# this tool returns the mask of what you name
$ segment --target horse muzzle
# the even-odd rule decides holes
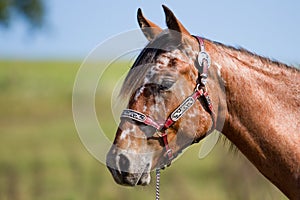
[[[127,156],[123,154],[112,154],[110,151],[107,155],[106,162],[107,167],[111,173],[116,183],[122,185],[126,186],[147,185],[149,184],[151,179],[150,172],[150,164],[147,164],[141,161],[141,162],[133,164]]]

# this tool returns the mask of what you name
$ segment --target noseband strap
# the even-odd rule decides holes
[[[150,117],[144,114],[134,110],[130,109],[126,109],[122,111],[121,118],[129,118],[135,121],[137,121],[145,124],[149,126],[151,126],[157,130],[160,130],[162,126],[157,123]]]
[[[200,51],[198,57],[198,63],[202,69],[202,73],[199,72],[199,76],[197,82],[194,92],[181,103],[168,117],[162,124],[158,122],[149,116],[135,110],[127,109],[123,110],[121,115],[121,119],[128,118],[146,125],[155,128],[156,132],[155,133],[162,139],[168,159],[170,164],[173,158],[172,150],[169,146],[166,130],[169,128],[184,115],[184,113],[188,111],[195,103],[197,99],[199,100],[202,98],[204,101],[206,109],[212,117],[213,123],[213,129],[216,127],[215,116],[213,109],[212,103],[209,97],[205,84],[206,84],[207,72],[210,64],[210,60],[209,55],[205,52],[203,39],[196,36],[199,42],[200,47]]]

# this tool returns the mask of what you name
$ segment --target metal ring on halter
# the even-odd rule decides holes
[[[154,134],[155,135],[156,133],[157,136],[162,137],[163,136],[159,130],[156,130]]]
[[[195,88],[195,91],[198,91],[200,94],[202,96],[204,92],[208,91],[207,90],[206,86],[204,86],[198,83]]]
[[[211,64],[211,60],[209,54],[207,52],[203,51],[201,51],[200,53],[199,51],[198,58],[198,62],[200,66],[203,66],[204,59],[205,60],[207,61],[207,69],[209,68]]]
[[[199,82],[196,86],[194,91],[200,91],[200,85]]]

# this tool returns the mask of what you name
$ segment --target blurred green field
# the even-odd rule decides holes
[[[0,61],[0,179],[0,200],[51,200],[55,199],[62,200],[80,200],[85,199],[94,200],[139,199],[148,200],[155,198],[155,184],[145,187],[127,188],[116,185],[106,167],[91,156],[83,146],[77,134],[72,115],[72,94],[73,84],[81,62],[9,61]],[[199,145],[195,145],[190,149],[166,170],[162,171],[161,190],[161,199],[215,200],[235,199],[239,200],[274,199],[287,199],[263,177],[256,170],[240,153],[235,154],[228,151],[228,147],[220,142],[208,157],[202,160],[198,160]],[[106,117],[101,117],[108,130],[116,130],[115,125]],[[128,63],[124,63],[124,67],[128,67]],[[105,114],[110,111],[100,111]],[[108,96],[106,101],[110,101]]]

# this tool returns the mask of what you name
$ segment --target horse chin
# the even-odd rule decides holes
[[[123,177],[123,179],[121,183],[118,183],[124,186],[126,186],[133,187],[138,185],[145,186],[149,184],[151,179],[150,173],[143,173],[141,174],[135,174],[129,175],[125,177]]]
[[[137,185],[145,186],[150,184],[150,182],[151,178],[150,173],[146,172],[148,173],[143,173],[138,182]]]
[[[149,184],[151,179],[150,172],[146,171],[146,170],[142,173],[134,173],[124,172],[108,167],[108,168],[112,175],[116,183],[120,185],[126,186],[133,187],[138,185],[145,186]]]

